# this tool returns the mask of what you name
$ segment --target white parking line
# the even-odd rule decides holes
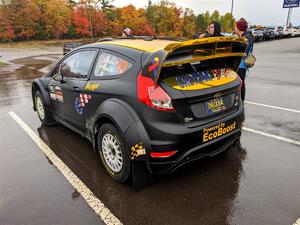
[[[287,108],[280,107],[269,105],[259,103],[253,102],[245,101],[246,104],[250,104],[260,106],[271,108],[282,110],[291,112],[300,113],[300,111],[298,110],[291,109]]]
[[[47,144],[45,144],[41,138],[14,112],[9,112],[9,114],[21,127],[30,137],[37,145],[41,150],[52,162],[56,167],[65,177],[76,190],[78,191],[88,204],[102,220],[105,224],[110,225],[120,225],[122,224],[118,218],[113,215],[111,211],[107,208],[105,206],[93,193],[66,165],[50,148]]]
[[[300,142],[298,141],[293,140],[288,138],[283,137],[272,134],[267,133],[257,130],[245,127],[243,127],[243,130],[264,136],[276,139],[282,141],[297,145],[299,145],[300,147]]]

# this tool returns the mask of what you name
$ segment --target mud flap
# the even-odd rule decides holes
[[[134,191],[139,191],[147,187],[152,185],[154,182],[153,176],[150,172],[145,161],[131,161],[132,175],[133,181],[133,185]]]

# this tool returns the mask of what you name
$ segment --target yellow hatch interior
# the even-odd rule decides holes
[[[190,75],[177,76],[173,77],[165,78],[164,81],[166,83],[173,88],[179,90],[188,91],[205,89],[223,85],[231,82],[237,79],[237,74],[233,70],[227,69],[220,69],[216,70],[207,71],[205,72],[210,73],[211,79],[208,79],[199,81],[199,80],[194,78]],[[200,72],[198,74],[201,76]]]

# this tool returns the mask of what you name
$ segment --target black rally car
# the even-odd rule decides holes
[[[80,47],[69,53],[57,63],[53,70],[41,78],[34,80],[32,86],[32,94],[34,107],[43,125],[49,125],[55,123],[60,123],[92,141],[94,149],[99,154],[104,167],[110,176],[120,182],[124,182],[132,173],[134,180],[147,179],[154,173],[169,173],[187,163],[205,156],[213,156],[223,151],[235,141],[241,134],[241,123],[243,112],[243,105],[240,99],[240,90],[241,82],[236,73],[238,66],[247,46],[246,39],[231,37],[220,37],[192,40],[181,42],[162,40],[138,40],[134,39],[122,40],[108,40]]]

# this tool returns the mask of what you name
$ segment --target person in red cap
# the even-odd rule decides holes
[[[238,74],[242,81],[243,82],[241,90],[241,98],[244,103],[245,97],[245,79],[249,71],[249,69],[245,62],[245,59],[252,53],[253,49],[254,38],[253,37],[250,31],[247,31],[248,27],[248,25],[247,21],[243,18],[240,19],[240,20],[236,22],[235,29],[235,33],[240,37],[245,37],[248,41],[248,46],[246,51],[247,55],[243,58],[239,66]]]

